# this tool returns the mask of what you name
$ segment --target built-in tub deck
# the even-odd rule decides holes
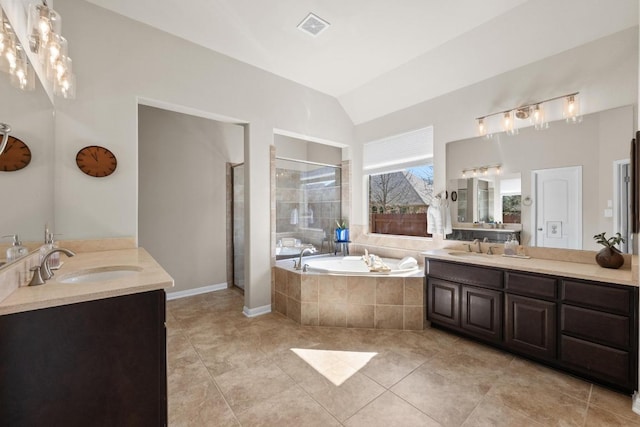
[[[272,296],[274,310],[303,325],[355,328],[422,330],[425,324],[424,299],[424,272],[420,268],[409,271],[397,271],[390,274],[358,272],[345,272],[339,273],[334,270],[324,272],[312,271],[304,272],[294,269],[292,260],[276,261],[274,269]],[[303,263],[314,265],[313,261],[322,261],[316,265],[320,269],[333,261],[340,261],[342,257],[308,257]],[[393,265],[394,261],[385,259],[386,263]]]

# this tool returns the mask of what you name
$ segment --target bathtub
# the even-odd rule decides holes
[[[306,264],[309,272],[329,274],[354,275],[410,275],[422,270],[417,266],[411,268],[403,269],[398,268],[398,262],[401,260],[384,258],[383,261],[392,270],[387,272],[371,272],[368,267],[360,256],[332,257],[315,257],[303,258],[303,265]]]

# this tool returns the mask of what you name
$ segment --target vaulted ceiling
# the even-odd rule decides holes
[[[177,0],[86,0],[97,5],[337,98],[355,124],[363,123],[628,28],[638,25],[638,0],[454,0]],[[312,37],[296,27],[310,11],[332,24],[317,37]]]

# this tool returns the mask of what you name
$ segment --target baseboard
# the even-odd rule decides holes
[[[243,314],[247,317],[256,317],[261,315],[266,314],[271,312],[271,304],[251,309],[245,306],[244,306],[243,310]]]
[[[636,391],[633,395],[632,400],[632,409],[634,413],[640,414],[640,392]]]
[[[167,300],[172,300],[192,296],[198,295],[215,291],[223,290],[229,288],[226,282],[217,284],[196,288],[186,290],[182,291],[171,292],[167,293]]]

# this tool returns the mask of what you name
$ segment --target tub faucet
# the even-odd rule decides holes
[[[75,253],[69,250],[62,248],[54,248],[46,253],[43,257],[40,265],[32,268],[31,269],[34,273],[31,281],[28,286],[33,286],[45,284],[53,275],[53,273],[50,268],[48,264],[48,260],[51,255],[55,253],[59,252],[63,253],[69,257],[75,256]]]
[[[315,252],[314,249],[310,248],[304,248],[300,253],[299,259],[295,267],[296,270],[300,270],[303,268],[302,265],[302,260],[305,253],[313,253]]]
[[[477,248],[478,248],[477,252],[480,253],[482,253],[481,243],[479,239],[474,239],[472,243],[473,244],[477,244]]]

